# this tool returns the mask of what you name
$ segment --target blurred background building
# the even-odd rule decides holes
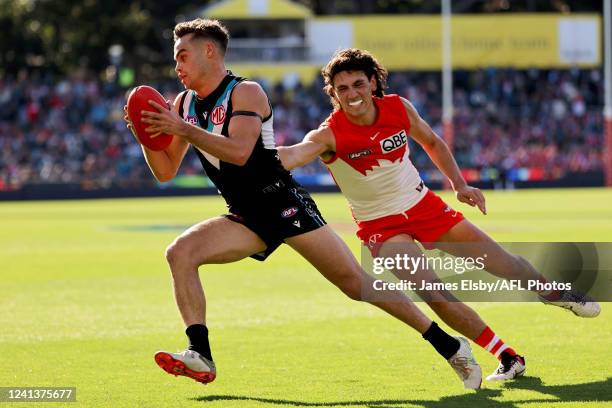
[[[329,115],[331,106],[323,90],[319,70],[337,49],[352,46],[369,49],[391,72],[387,93],[397,93],[409,99],[437,132],[441,134],[442,98],[441,72],[442,38],[439,1],[255,0],[192,1],[174,0],[159,2],[151,0],[67,1],[7,0],[0,9],[0,23],[4,31],[0,41],[0,197],[28,197],[121,191],[127,194],[145,190],[151,194],[210,186],[195,156],[189,153],[176,180],[159,186],[148,171],[140,149],[122,120],[124,100],[131,86],[149,83],[170,99],[182,90],[172,68],[172,29],[175,23],[200,16],[222,19],[232,33],[227,66],[237,74],[253,78],[264,86],[274,106],[276,139],[278,145],[294,144]],[[486,187],[565,185],[603,185],[604,159],[602,1],[536,0],[464,0],[452,2],[453,92],[454,153],[468,181]],[[411,144],[411,158],[428,184],[439,186],[443,178],[417,144]],[[312,186],[330,186],[333,182],[323,166],[318,161],[294,172],[301,181]]]

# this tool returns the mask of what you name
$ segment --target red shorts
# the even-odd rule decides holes
[[[432,191],[428,191],[425,196],[413,207],[402,213],[368,221],[358,222],[358,228],[357,235],[365,245],[369,247],[375,257],[378,253],[377,248],[382,243],[392,237],[401,234],[406,234],[419,241],[429,250],[433,246],[428,244],[435,242],[455,225],[464,219],[463,213],[454,210]]]

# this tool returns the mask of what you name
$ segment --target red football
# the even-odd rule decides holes
[[[168,147],[174,136],[167,134],[161,134],[151,139],[151,134],[144,130],[151,125],[142,122],[141,110],[157,112],[157,110],[147,102],[152,100],[163,106],[167,106],[166,100],[157,90],[151,87],[142,85],[137,87],[132,90],[128,97],[127,104],[127,112],[134,129],[136,136],[140,143],[151,150],[160,151]]]

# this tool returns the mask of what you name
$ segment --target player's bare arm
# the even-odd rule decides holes
[[[310,131],[304,138],[302,142],[291,146],[282,146],[277,148],[282,163],[286,170],[291,170],[294,168],[303,166],[320,157],[324,160],[331,159],[335,151],[335,140],[332,130],[323,126],[318,129]]]
[[[141,144],[145,159],[152,173],[158,181],[165,182],[174,178],[187,151],[189,144],[183,139],[179,137],[174,137],[172,141],[168,147],[161,151],[153,151]],[[128,122],[127,127],[131,130],[135,137],[137,136],[132,127],[131,122],[127,115],[127,106],[123,107],[126,112],[124,119]],[[181,93],[175,99],[174,104],[169,103],[172,112],[178,112],[178,103]],[[175,134],[169,131],[168,134]]]
[[[250,156],[261,131],[262,118],[269,114],[269,106],[267,97],[259,85],[253,82],[247,82],[237,85],[232,96],[233,110],[253,112],[261,116],[236,116],[232,118],[229,127],[229,137],[209,132],[199,127],[186,122],[179,116],[176,110],[169,111],[160,105],[150,100],[150,104],[159,112],[143,112],[143,122],[150,124],[146,131],[152,133],[160,132],[172,134],[226,162],[238,165],[244,165]]]
[[[402,101],[405,107],[411,123],[410,135],[416,142],[420,144],[437,167],[450,181],[456,194],[458,200],[473,207],[477,206],[482,213],[486,215],[486,205],[483,193],[477,188],[469,186],[461,174],[460,170],[445,141],[434,132],[424,119],[422,119],[412,104],[407,100],[402,97]]]

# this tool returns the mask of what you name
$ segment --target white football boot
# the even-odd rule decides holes
[[[514,379],[518,377],[523,376],[526,369],[526,363],[524,357],[518,355],[514,356],[514,357],[502,362],[498,367],[495,372],[490,375],[486,378],[489,381],[501,381]]]
[[[216,377],[216,368],[214,362],[204,357],[195,351],[188,349],[180,353],[173,353],[161,351],[155,354],[155,361],[161,368],[170,374],[177,376],[179,375],[188,377],[204,384],[212,382]]]
[[[558,300],[548,300],[538,294],[539,299],[545,304],[553,305],[564,308],[573,312],[576,316],[588,318],[597,317],[600,313],[600,305],[590,297],[575,290],[564,290]]]
[[[460,348],[452,357],[447,360],[464,384],[464,387],[468,389],[476,389],[480,388],[482,380],[482,372],[480,367],[474,357],[468,340],[466,338],[457,336],[456,338],[460,343]]]

